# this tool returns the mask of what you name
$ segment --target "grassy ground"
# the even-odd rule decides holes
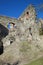
[[[25,64],[28,65],[43,65],[43,57],[39,59],[31,62],[30,64]]]

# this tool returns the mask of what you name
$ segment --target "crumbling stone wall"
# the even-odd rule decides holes
[[[9,34],[5,38],[2,39],[4,45],[4,54],[0,57],[0,60],[2,56],[2,60],[5,58],[5,61],[9,62],[9,63],[13,63],[14,61],[17,61],[20,60],[20,61],[22,60],[25,61],[25,60],[33,59],[35,57],[36,57],[39,51],[39,49],[38,48],[37,49],[35,44],[37,44],[37,39],[39,43],[40,37],[39,37],[39,30],[38,30],[38,27],[36,22],[36,13],[34,7],[30,5],[29,7],[23,12],[23,15],[18,18],[18,19],[9,18],[9,17],[0,17],[0,23],[3,24],[9,30],[7,26],[9,22],[12,22],[16,24],[16,27],[14,31],[13,30],[12,31],[9,31]],[[29,12],[28,14],[27,12]],[[25,51],[27,51],[25,52]],[[8,43],[9,43],[9,44]],[[36,53],[37,53],[37,54]],[[5,57],[6,57],[6,58]]]

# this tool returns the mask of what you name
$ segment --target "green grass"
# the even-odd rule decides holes
[[[40,59],[33,61],[29,64],[25,64],[28,65],[43,65],[43,57],[40,58]]]

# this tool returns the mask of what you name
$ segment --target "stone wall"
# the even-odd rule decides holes
[[[21,62],[26,61],[28,60],[28,62],[30,58],[30,60],[38,56],[40,52],[38,51],[41,49],[36,48],[36,44],[38,47],[38,43],[40,43],[39,31],[38,24],[36,22],[36,14],[35,9],[31,4],[24,12],[22,16],[21,16],[17,19],[7,17],[3,16],[0,16],[0,24],[4,25],[9,31],[9,33],[6,37],[2,39],[4,47],[4,51],[3,55],[0,56],[0,59],[3,60],[4,60],[4,62],[14,63],[16,61],[20,60]],[[16,27],[14,31],[12,30],[11,32],[10,29],[9,30],[7,26],[9,22],[12,22],[16,24]],[[29,14],[26,13],[29,12]],[[5,61],[4,59],[5,57]],[[8,45],[8,43],[9,43],[9,44]],[[36,53],[37,53],[37,54],[36,55]],[[22,63],[22,65],[23,65],[23,64]]]

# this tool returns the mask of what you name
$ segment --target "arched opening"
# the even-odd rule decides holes
[[[29,31],[31,36],[32,36],[31,27],[29,27]]]
[[[29,12],[27,10],[26,15],[26,20],[30,19],[29,18]]]
[[[27,15],[29,15],[29,12],[26,12]]]
[[[0,55],[3,54],[4,50],[3,42],[0,40]]]
[[[1,24],[0,25],[0,55],[3,54],[4,50],[4,48],[3,44],[2,39],[7,36],[9,32],[7,28]]]
[[[12,32],[10,31],[15,31],[16,27],[16,24],[12,22],[9,22],[7,28],[8,26],[9,31]]]
[[[9,31],[6,27],[1,24],[0,25],[0,34],[1,40],[8,35]]]

